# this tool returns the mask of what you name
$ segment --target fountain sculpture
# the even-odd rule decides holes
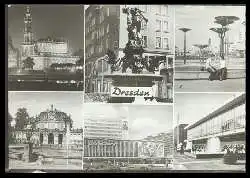
[[[117,60],[115,53],[109,49],[104,60],[111,66],[111,74],[105,75],[103,76],[112,80],[112,86],[116,89],[120,87],[142,87],[151,89],[155,82],[162,80],[163,76],[153,73],[159,67],[159,61],[154,60],[149,58],[144,58],[143,55],[144,51],[143,46],[143,41],[142,36],[140,32],[141,31],[142,21],[148,22],[148,19],[144,17],[142,11],[136,8],[127,8],[123,8],[123,13],[127,14],[127,21],[128,41],[123,51],[125,56]],[[125,97],[111,97],[108,102],[115,103],[133,103],[149,101],[156,102],[152,95],[148,96],[147,90],[143,95],[140,91],[136,89],[136,91],[123,91],[128,95]],[[146,97],[135,97],[141,95]],[[112,96],[112,90],[111,93]]]

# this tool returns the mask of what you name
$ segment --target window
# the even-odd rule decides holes
[[[101,36],[104,36],[104,27],[102,27],[101,30]]]
[[[147,5],[139,5],[138,7],[141,11],[146,12],[147,12]]]
[[[114,41],[114,49],[117,49],[118,47],[118,41]]]
[[[156,37],[156,48],[161,48],[161,38],[160,37]]]
[[[104,20],[104,14],[103,10],[100,14],[99,21],[100,25]]]
[[[156,20],[156,31],[161,31],[161,21],[160,20]]]
[[[91,22],[92,27],[94,24],[95,26],[95,18],[93,18]]]
[[[166,21],[164,21],[163,27],[163,31],[167,32],[168,30],[168,22]]]
[[[156,5],[156,14],[159,15],[161,14],[161,5]]]
[[[161,5],[161,15],[166,16],[168,15],[168,6],[167,5],[163,5],[162,7]]]
[[[109,24],[107,24],[106,33],[109,33]]]
[[[109,47],[109,43],[107,42],[109,42],[107,38],[106,40],[106,46],[107,50]]]
[[[168,38],[164,38],[163,41],[163,48],[165,49],[169,49]]]
[[[107,9],[107,16],[109,16],[109,6]]]
[[[143,42],[142,46],[146,48],[147,46],[147,36],[142,36],[143,40]]]
[[[143,30],[147,30],[147,23],[144,21],[142,21],[142,25],[141,29]]]

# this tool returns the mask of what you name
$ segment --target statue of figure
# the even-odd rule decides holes
[[[122,73],[126,73],[126,72],[128,68],[133,71],[131,72],[134,73],[142,73],[142,72],[145,67],[147,71],[149,69],[147,68],[152,68],[152,66],[148,67],[147,61],[142,55],[144,51],[143,47],[142,46],[142,37],[140,33],[143,20],[147,23],[148,20],[142,15],[142,11],[136,8],[131,8],[127,7],[129,8],[123,8],[123,13],[127,14],[127,25],[128,37],[128,41],[123,51],[125,55],[121,58],[116,60],[116,56],[113,51],[108,51],[107,53],[107,57],[103,58],[109,63],[107,64],[111,64],[111,73],[120,69],[122,69]]]
[[[135,40],[139,42],[141,39],[141,35],[140,33],[143,19],[147,24],[148,19],[147,19],[143,16],[142,11],[137,8],[124,8],[122,12],[127,14],[127,22],[128,28],[127,28],[129,36],[129,40]]]

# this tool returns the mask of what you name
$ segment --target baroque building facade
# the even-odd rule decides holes
[[[22,50],[21,51],[21,61],[25,60],[28,56],[32,58],[34,63],[33,70],[43,70],[48,69],[50,68],[52,64],[76,64],[76,63],[80,58],[80,56],[75,56],[70,53],[69,50],[68,42],[66,40],[49,37],[41,39],[35,40],[34,41],[34,36],[32,30],[32,21],[31,10],[29,6],[27,6],[26,9],[24,20],[24,40],[21,46]]]
[[[72,120],[70,115],[55,108],[54,109],[52,104],[51,108],[44,111],[35,117],[34,122],[34,129],[33,127],[31,132],[30,128],[25,128],[24,130],[20,130],[15,132],[15,136],[18,142],[22,143],[25,142],[30,139],[33,143],[37,143],[41,145],[54,145],[63,146],[68,144],[71,145],[82,145],[83,136],[82,132],[83,133],[82,129],[74,129],[72,128],[73,120]]]

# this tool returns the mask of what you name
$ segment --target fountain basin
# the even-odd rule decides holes
[[[108,74],[104,75],[104,78],[108,78],[112,80],[112,86],[115,87],[131,87],[129,88],[136,87],[145,87],[152,88],[153,84],[154,86],[154,81],[159,82],[157,81],[162,81],[162,80],[164,76],[163,75],[155,74],[143,74],[123,73],[114,73],[112,74]],[[114,103],[145,103],[147,99],[149,99],[153,100],[153,98],[152,96],[148,97],[131,97],[127,96],[125,97],[110,97],[109,101],[107,102]]]
[[[152,87],[153,85],[153,81],[160,81],[162,80],[164,76],[156,74],[136,74],[120,73],[118,74],[108,74],[104,75],[104,78],[111,78],[112,80],[112,84],[113,86],[128,87]]]

